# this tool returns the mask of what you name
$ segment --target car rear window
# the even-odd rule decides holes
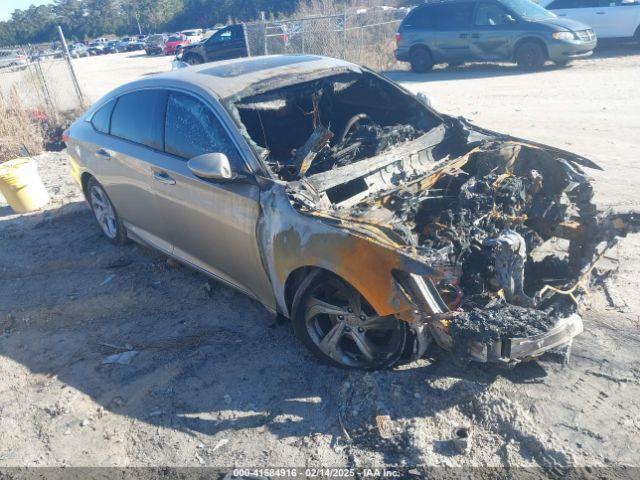
[[[206,153],[225,153],[232,165],[239,166],[240,162],[239,154],[225,130],[210,108],[202,102],[192,96],[177,92],[171,92],[169,96],[166,115],[165,138],[165,152],[187,159]]]
[[[164,146],[164,125],[163,120],[165,116],[167,92],[160,90],[142,90],[121,96],[117,101],[112,114],[110,131],[112,135],[144,145],[161,151]]]
[[[116,100],[111,100],[104,105],[94,113],[91,119],[91,123],[95,129],[99,132],[107,134],[109,133],[110,122],[112,110]]]

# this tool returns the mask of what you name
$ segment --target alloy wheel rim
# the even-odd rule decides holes
[[[307,297],[305,307],[305,324],[308,333],[313,342],[325,355],[344,366],[362,368],[371,367],[387,363],[391,357],[399,352],[402,346],[403,339],[398,321],[394,316],[378,316],[356,290],[340,281],[330,281],[316,289]]]
[[[98,186],[94,185],[91,189],[90,194],[91,204],[95,217],[103,231],[110,239],[114,239],[117,235],[117,223],[115,213],[111,204],[104,191]]]

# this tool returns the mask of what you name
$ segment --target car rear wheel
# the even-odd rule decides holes
[[[292,315],[293,327],[296,335],[310,351],[325,363],[342,368],[378,369],[391,367],[401,359],[407,337],[408,325],[392,316],[379,316],[355,288],[337,276],[323,271],[316,271],[304,280],[300,286],[293,302]]]
[[[114,244],[124,244],[127,239],[126,231],[111,201],[101,185],[93,177],[87,181],[87,198],[95,218],[106,237]]]
[[[410,63],[413,71],[417,73],[425,73],[429,71],[433,68],[434,62],[431,54],[427,48],[423,47],[415,47],[411,50],[410,57]]]
[[[546,59],[546,55],[544,49],[539,44],[532,42],[524,42],[518,49],[516,53],[515,59],[518,66],[521,70],[536,70],[543,67]]]

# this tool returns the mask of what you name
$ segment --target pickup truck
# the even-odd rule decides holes
[[[221,28],[212,35],[196,43],[184,46],[178,50],[176,58],[192,65],[216,61],[250,56],[263,55],[267,53],[286,53],[288,42],[288,35],[286,29],[283,25],[271,25],[267,28],[260,24],[232,24]],[[265,37],[268,41],[265,47]]]

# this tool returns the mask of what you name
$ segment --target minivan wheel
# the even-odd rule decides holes
[[[112,243],[120,245],[126,243],[127,237],[126,231],[111,201],[103,188],[94,178],[90,178],[87,183],[86,189],[87,193],[87,198],[95,218],[104,234]]]
[[[319,270],[314,272],[303,281],[298,290],[293,301],[292,316],[293,328],[296,335],[313,354],[327,364],[343,368],[378,369],[391,367],[400,360],[407,340],[407,324],[392,316],[379,316],[356,289],[340,278],[330,273]]]
[[[429,71],[433,68],[434,62],[431,54],[427,48],[423,47],[415,47],[411,50],[410,57],[410,63],[413,71],[417,73],[425,73]]]
[[[515,58],[518,67],[523,70],[535,70],[543,67],[546,59],[545,51],[539,44],[532,42],[525,42],[517,50]]]

